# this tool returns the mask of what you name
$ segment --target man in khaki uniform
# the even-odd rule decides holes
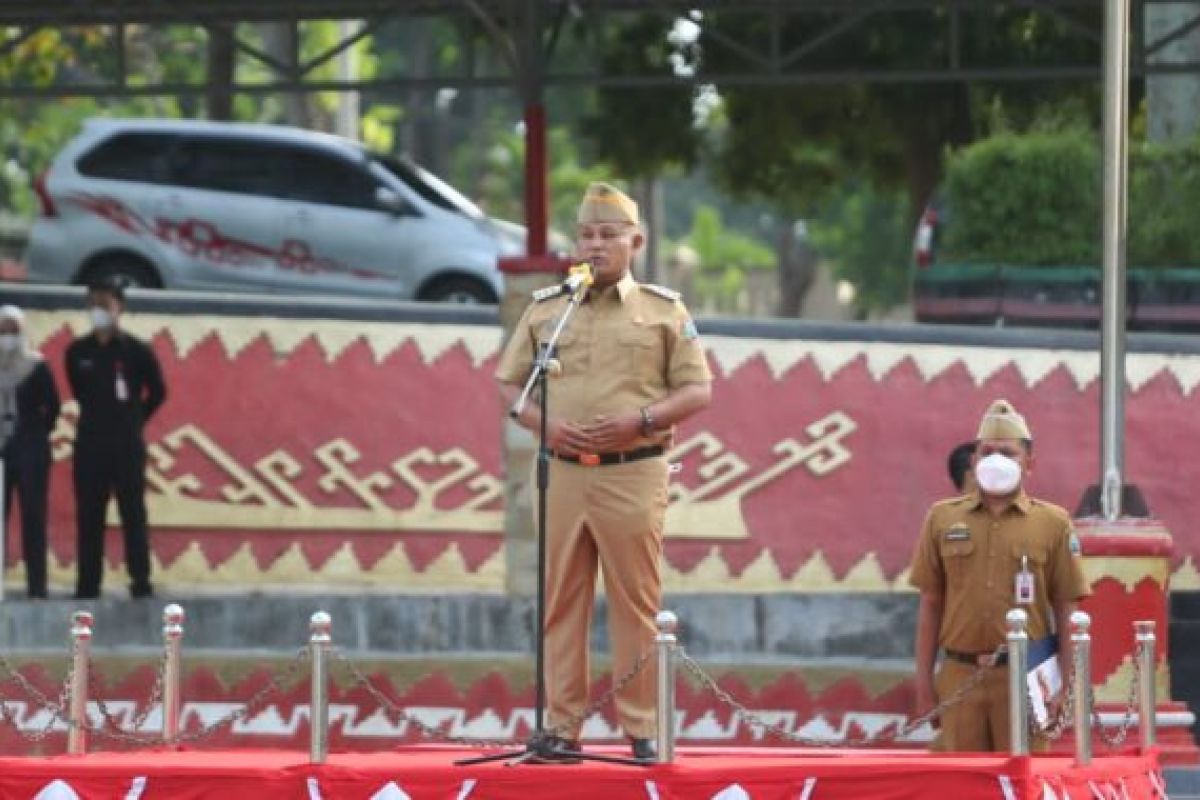
[[[927,515],[912,564],[910,582],[921,591],[916,638],[916,714],[920,716],[951,696],[980,669],[985,670],[981,683],[940,715],[940,733],[934,749],[950,751],[1006,751],[1010,748],[1007,656],[992,657],[1006,640],[1006,612],[1017,606],[1027,611],[1032,667],[1036,651],[1050,648],[1057,631],[1060,663],[1065,682],[1071,664],[1068,620],[1077,600],[1089,593],[1080,565],[1079,544],[1068,515],[1064,509],[1028,496],[1021,485],[1033,468],[1033,440],[1025,420],[1006,400],[997,400],[987,409],[979,428],[973,466],[977,488],[960,497],[935,503]],[[935,680],[934,664],[939,646],[944,654]],[[1046,742],[1035,739],[1034,749],[1044,749]]]
[[[596,279],[557,343],[556,359],[561,368],[550,370],[548,394],[547,443],[551,450],[546,525],[547,547],[545,621],[546,684],[549,728],[557,731],[553,747],[577,750],[581,721],[575,718],[586,708],[589,686],[588,643],[597,566],[602,567],[609,610],[609,629],[615,679],[629,674],[640,656],[652,650],[661,598],[660,566],[668,491],[668,465],[664,454],[671,444],[674,425],[709,405],[711,374],[694,324],[675,291],[637,283],[630,273],[631,259],[644,242],[636,203],[615,188],[599,183],[590,185],[577,212],[576,257],[591,264]],[[511,408],[530,372],[540,343],[547,342],[569,299],[554,289],[536,292],[505,349],[496,372],[505,403]],[[637,758],[652,758],[656,680],[653,658],[615,696],[617,716]],[[538,404],[531,401],[524,406],[518,422],[536,433],[541,425]]]

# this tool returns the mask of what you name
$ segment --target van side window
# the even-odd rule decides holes
[[[331,155],[310,150],[298,149],[280,150],[286,152],[290,161],[289,168],[280,175],[278,196],[300,202],[313,203],[374,210],[379,210],[374,195],[377,182],[366,170],[365,164],[357,165]]]
[[[82,175],[97,178],[154,183],[164,183],[167,179],[167,154],[178,137],[173,133],[122,133],[107,139],[81,157],[75,166]]]
[[[215,138],[193,138],[185,141],[171,153],[170,162],[172,183],[176,185],[208,190],[272,196],[276,193],[276,176],[279,172],[277,148],[254,142]]]

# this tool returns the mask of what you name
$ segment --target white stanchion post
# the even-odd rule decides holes
[[[657,763],[670,763],[674,761],[675,706],[675,660],[677,617],[673,612],[665,610],[659,612],[656,617],[656,624],[658,631],[656,638],[657,662]]]
[[[328,754],[328,667],[327,660],[331,643],[331,617],[327,612],[320,611],[313,614],[310,619],[311,698],[310,715],[310,764],[324,764]]]
[[[162,681],[162,739],[164,743],[175,743],[179,738],[181,718],[182,642],[184,632],[182,625],[185,619],[184,609],[179,604],[169,604],[164,608],[163,621],[164,659]]]
[[[1092,762],[1092,699],[1090,665],[1090,616],[1084,611],[1074,611],[1071,616],[1071,638],[1074,654],[1074,723],[1076,764],[1084,767]]]
[[[1010,754],[1016,756],[1028,755],[1030,751],[1026,678],[1028,658],[1027,612],[1016,607],[1006,614],[1007,633],[1006,637],[1009,671],[1010,739]]]
[[[1135,621],[1139,683],[1138,691],[1139,703],[1139,723],[1140,745],[1143,752],[1147,752],[1156,745],[1156,644],[1155,621]]]
[[[90,668],[90,648],[93,632],[93,617],[90,612],[81,610],[74,612],[70,632],[72,643],[72,667],[68,716],[69,725],[67,751],[71,755],[82,755],[86,754],[88,724],[87,711]]]

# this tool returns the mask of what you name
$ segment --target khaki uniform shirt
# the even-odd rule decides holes
[[[1053,606],[1078,600],[1090,592],[1081,568],[1078,541],[1065,509],[1029,497],[1022,491],[1002,514],[995,518],[985,507],[978,492],[934,504],[927,515],[911,568],[910,583],[918,589],[944,597],[939,643],[945,649],[971,653],[991,652],[1006,640],[1006,613],[1017,606],[1014,583],[1024,556],[1034,577],[1034,603],[1021,606],[1028,614],[1028,631],[1031,641],[1053,634]]]
[[[616,415],[651,404],[686,384],[710,382],[711,374],[694,324],[676,292],[652,285],[641,285],[628,272],[619,282],[601,291],[592,290],[573,314],[557,344],[557,358],[562,371],[549,377],[548,414],[578,423],[589,423],[598,415]],[[559,318],[570,300],[561,295],[531,303],[518,323],[496,369],[496,377],[504,383],[523,384],[532,369],[540,342],[548,341]],[[671,430],[660,430],[631,444],[630,448],[657,444],[670,445]]]

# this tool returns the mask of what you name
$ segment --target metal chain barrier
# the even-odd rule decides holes
[[[1093,726],[1102,743],[1111,749],[1119,748],[1124,744],[1129,732],[1133,728],[1138,706],[1137,694],[1141,676],[1141,660],[1140,656],[1143,644],[1139,642],[1132,653],[1133,673],[1125,709],[1121,721],[1110,728],[1105,726],[1102,722],[1099,714],[1095,709],[1095,704],[1093,698]],[[1114,728],[1116,733],[1110,733]]]
[[[178,740],[181,743],[193,743],[208,738],[224,727],[240,722],[258,709],[265,699],[274,694],[286,694],[283,684],[295,682],[308,659],[309,654],[308,647],[300,648],[288,666],[268,676],[266,685],[254,693],[241,707],[197,731],[189,733],[181,733]]]
[[[379,689],[341,649],[333,648],[332,652],[337,662],[345,667],[353,683],[364,688],[386,714],[401,722],[408,724],[418,731],[422,737],[431,741],[457,744],[484,749],[503,749],[523,744],[513,741],[491,740],[466,737],[449,736],[442,728],[428,725],[398,705]]]
[[[1121,721],[1113,726],[1105,726],[1094,706],[1094,692],[1089,690],[1093,697],[1092,724],[1099,739],[1110,749],[1118,749],[1124,744],[1129,732],[1134,726],[1138,707],[1137,702],[1137,693],[1141,675],[1141,660],[1139,656],[1142,644],[1138,643],[1132,655],[1133,673],[1123,715]],[[1026,702],[1029,713],[1029,723],[1030,733],[1053,742],[1058,741],[1070,727],[1073,721],[1076,674],[1073,668],[1062,691],[1064,700],[1054,720],[1045,728],[1039,727],[1034,717],[1032,700],[1027,694]]]
[[[267,677],[267,683],[238,708],[199,730],[179,735],[178,743],[194,743],[210,737],[223,728],[241,721],[259,708],[264,700],[274,694],[285,694],[283,684],[295,682],[308,656],[308,648],[302,648],[289,666]],[[154,705],[161,702],[163,669],[160,662],[159,674],[151,698],[145,709],[136,716],[131,731],[123,728],[120,722],[101,699],[93,697],[92,701],[96,703],[104,722],[101,726],[91,728],[90,732],[97,738],[126,745],[159,746],[163,743],[159,736],[139,733]]]
[[[742,722],[764,733],[803,746],[821,748],[872,746],[906,738],[958,704],[983,681],[990,667],[980,667],[957,690],[929,711],[899,727],[888,726],[874,734],[831,740],[802,736],[764,719],[724,690],[681,646],[675,651],[679,662],[715,699],[735,710]],[[56,722],[72,728],[68,708],[74,668],[71,658],[58,697],[53,701],[0,654],[0,671],[46,713],[46,722],[38,731],[24,731],[7,705],[13,700],[0,693],[0,719],[29,743],[40,743],[56,732]],[[336,662],[344,666],[354,684],[362,687],[389,716],[409,725],[427,740],[485,749],[500,749],[522,746],[523,742],[448,735],[443,726],[431,726],[391,700],[341,649],[332,649]],[[167,650],[164,646],[149,699],[135,715],[129,728],[124,728],[120,719],[95,692],[100,680],[92,667],[89,675],[90,693],[103,721],[100,726],[89,726],[89,732],[102,739],[145,747],[161,745],[160,737],[141,732],[151,713],[162,701]],[[287,694],[282,684],[294,684],[309,657],[309,648],[300,648],[290,665],[268,676],[266,684],[235,710],[199,730],[180,735],[179,742],[198,742],[213,735],[220,729],[243,721],[273,694]],[[1105,727],[1098,712],[1093,709],[1093,725],[1100,740],[1111,749],[1121,748],[1135,724],[1141,675],[1141,649],[1144,645],[1139,643],[1133,653],[1133,674],[1122,719],[1116,725]],[[558,725],[544,729],[544,735],[556,735],[579,726],[611,702],[621,690],[636,678],[655,655],[653,648],[639,655],[630,669],[587,706]],[[1053,742],[1059,740],[1072,724],[1076,675],[1073,667],[1063,688],[1064,700],[1053,720],[1044,728],[1038,726],[1032,713],[1032,699],[1026,694],[1031,733]]]
[[[47,712],[47,721],[40,730],[32,732],[24,731],[8,709],[6,697],[0,696],[0,719],[14,730],[23,739],[31,743],[40,743],[55,732],[54,727],[55,723],[60,721],[70,729],[71,722],[67,711],[74,668],[73,660],[68,658],[65,678],[57,700],[52,701],[5,658],[0,654],[0,668],[24,693],[35,701],[42,711]]]
[[[565,730],[581,726],[585,721],[602,708],[611,703],[618,693],[636,677],[650,660],[654,657],[656,651],[652,648],[640,655],[629,670],[618,679],[614,681],[610,689],[598,697],[582,711],[574,715],[569,716],[563,723],[546,729],[546,733],[550,735],[557,735]]]
[[[168,652],[165,646],[155,671],[155,681],[148,699],[140,711],[136,713],[128,729],[123,728],[120,722],[99,695],[98,689],[100,682],[94,663],[90,663],[89,684],[89,696],[96,705],[105,724],[98,728],[93,728],[92,732],[102,737],[118,739],[132,744],[151,745],[161,744],[161,738],[155,735],[142,734],[142,729],[155,707],[161,704],[164,686],[165,668],[168,656]]]
[[[980,667],[952,694],[929,711],[897,728],[887,727],[875,734],[838,740],[816,739],[796,734],[776,724],[768,722],[738,701],[718,684],[682,647],[677,647],[677,658],[699,682],[705,688],[720,701],[733,708],[744,722],[764,733],[804,746],[817,748],[862,747],[891,742],[909,736],[941,714],[958,704],[983,681],[990,667]],[[993,655],[997,656],[1004,650],[1002,645]]]
[[[370,678],[340,649],[334,648],[333,653],[338,663],[344,665],[354,684],[363,687],[386,713],[416,729],[423,738],[431,741],[455,744],[486,750],[497,750],[524,746],[524,742],[513,740],[501,740],[449,735],[443,728],[428,725],[398,705],[374,685]],[[618,692],[636,677],[653,656],[653,649],[640,655],[630,670],[613,683],[611,688],[591,703],[581,712],[568,718],[563,724],[544,729],[543,733],[548,736],[559,735],[563,731],[581,724],[600,709],[610,703]]]

